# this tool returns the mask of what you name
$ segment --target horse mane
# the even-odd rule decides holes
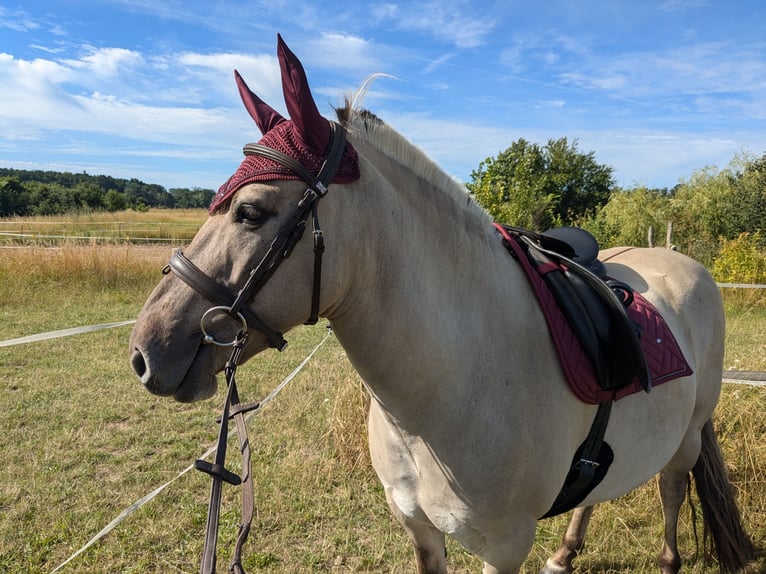
[[[411,172],[429,185],[452,197],[464,210],[484,218],[489,226],[492,220],[490,216],[480,205],[476,203],[464,185],[448,174],[419,148],[400,134],[369,110],[359,107],[355,107],[354,102],[359,98],[346,96],[343,107],[336,108],[336,113],[339,123],[353,134],[362,138],[385,156]]]

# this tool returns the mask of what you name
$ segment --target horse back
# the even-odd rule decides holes
[[[703,266],[687,256],[672,250],[661,248],[633,248],[617,247],[601,251],[599,257],[605,263],[610,276],[627,283],[655,306],[668,324],[698,378],[703,377],[710,380],[716,399],[720,386],[723,358],[725,323],[720,293],[717,284]],[[698,380],[698,387],[704,386]]]

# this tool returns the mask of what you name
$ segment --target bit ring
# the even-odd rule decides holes
[[[242,330],[239,332],[248,332],[248,326],[245,318],[240,312],[232,313],[232,308],[228,306],[216,306],[207,310],[202,316],[200,320],[200,326],[203,336],[203,344],[212,344],[217,346],[226,347],[233,346],[238,342],[239,334],[229,342],[222,342],[216,339],[213,335],[209,333],[205,326],[206,319],[214,312],[224,313],[235,319],[238,318],[242,325]]]

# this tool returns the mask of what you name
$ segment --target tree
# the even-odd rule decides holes
[[[175,201],[174,206],[180,208],[207,208],[215,194],[213,190],[209,189],[197,188],[190,189],[186,188],[171,188],[169,192],[174,198]]]
[[[114,189],[109,189],[105,195],[104,202],[106,209],[111,212],[124,210],[128,208],[129,203],[125,194],[121,193]]]
[[[598,240],[602,248],[620,245],[643,246],[648,245],[648,231],[651,226],[657,234],[663,233],[666,227],[670,205],[670,198],[666,190],[638,187],[625,190],[615,190],[607,203],[599,207],[592,218],[578,220],[576,224],[590,231]]]
[[[8,179],[0,179],[0,217],[16,215],[27,215],[29,199],[28,194],[18,178],[13,177]]]
[[[743,233],[750,232],[766,231],[766,152],[758,159],[747,156],[735,157],[732,163],[736,170],[737,176],[733,182],[732,207],[729,214],[730,218],[731,231],[727,239],[731,239]],[[763,236],[759,235],[759,241],[764,242]]]
[[[734,157],[727,167],[722,170],[712,167],[703,168],[695,171],[690,178],[679,185],[672,201],[673,206],[671,218],[674,223],[674,234],[681,250],[707,265],[715,258],[724,240],[732,240],[744,233],[763,231],[766,224],[766,154],[758,159],[748,155],[742,154]],[[763,236],[758,235],[759,241],[763,242]]]
[[[100,210],[105,207],[103,191],[96,183],[90,182],[81,182],[73,186],[69,192],[72,198],[73,204],[79,209],[85,209]]]
[[[596,163],[593,151],[586,154],[578,151],[576,139],[570,146],[566,137],[550,141],[542,147],[521,138],[495,158],[486,158],[471,175],[472,181],[466,185],[478,202],[484,206],[497,221],[541,231],[556,225],[566,225],[593,214],[597,208],[606,203],[615,185],[612,176],[613,168]]]

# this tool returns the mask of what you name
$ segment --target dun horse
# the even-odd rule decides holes
[[[175,254],[175,272],[164,277],[146,302],[131,336],[131,364],[147,390],[184,402],[212,396],[229,352],[212,343],[229,318],[220,312],[201,328],[200,316],[229,296],[225,311],[246,322],[250,332],[243,359],[284,343],[281,335],[315,315],[327,318],[370,394],[369,448],[390,508],[411,538],[420,574],[446,573],[445,534],[485,561],[484,573],[517,573],[533,545],[537,520],[550,510],[569,473],[573,456],[590,432],[598,406],[580,400],[569,387],[549,328],[528,277],[487,215],[458,184],[397,133],[373,115],[348,104],[338,111],[339,126],[319,116],[301,65],[279,37],[278,50],[289,119],[283,118],[236,78],[245,106],[264,135],[259,145],[246,145],[246,159],[213,200],[210,216],[183,254]],[[682,565],[676,543],[677,518],[692,472],[723,571],[741,570],[752,552],[739,518],[711,422],[720,391],[725,323],[717,287],[705,269],[684,255],[664,249],[617,248],[600,253],[609,276],[627,284],[661,313],[692,373],[614,402],[603,440],[613,451],[613,461],[598,485],[579,503],[559,550],[543,565],[543,574],[572,573],[572,560],[581,548],[593,505],[623,495],[658,474],[666,530],[658,564],[664,574],[676,574]],[[314,241],[299,236],[309,219],[318,228]],[[181,280],[178,267],[196,269],[193,280]],[[328,155],[330,167],[316,177]],[[337,144],[339,130],[348,139]]]

